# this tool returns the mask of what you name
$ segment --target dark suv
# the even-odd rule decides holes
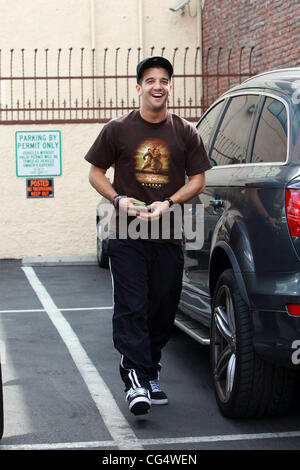
[[[202,117],[197,126],[213,166],[206,174],[206,188],[201,195],[189,203],[204,205],[204,241],[201,249],[184,248],[185,261],[184,280],[179,312],[175,321],[178,326],[203,344],[210,344],[211,367],[217,402],[223,414],[229,417],[252,417],[276,415],[286,412],[293,396],[294,386],[300,366],[300,110],[300,67],[260,74],[231,89],[219,98]]]

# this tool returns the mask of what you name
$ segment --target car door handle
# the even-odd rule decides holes
[[[216,200],[211,200],[209,204],[213,207],[216,208],[224,207],[224,200],[220,199],[214,199]]]

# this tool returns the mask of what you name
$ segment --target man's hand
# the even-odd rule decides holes
[[[159,219],[162,215],[165,212],[169,209],[169,205],[168,201],[156,201],[146,207],[148,212],[145,211],[141,212],[140,213],[137,218],[138,218],[142,220],[148,220],[150,221]]]
[[[147,208],[151,206],[135,205],[134,206],[134,202],[139,202],[134,198],[127,197],[123,197],[119,199],[119,209],[124,211],[125,213],[126,211],[129,216],[138,216],[143,213],[148,213],[149,209]]]

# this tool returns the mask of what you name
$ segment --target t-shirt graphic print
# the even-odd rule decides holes
[[[163,140],[156,138],[151,138],[151,137],[139,143],[135,155],[135,172],[137,181],[144,187],[155,189],[159,189],[169,182],[169,176],[168,176],[171,153],[167,144]]]

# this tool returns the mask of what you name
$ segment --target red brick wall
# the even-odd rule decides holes
[[[216,74],[218,68],[219,74],[238,74],[242,73],[252,75],[268,70],[300,65],[300,0],[206,0],[203,12],[203,37],[204,73]],[[205,100],[208,104],[219,94],[246,77],[240,76],[230,77],[224,78],[208,77],[204,84]]]

